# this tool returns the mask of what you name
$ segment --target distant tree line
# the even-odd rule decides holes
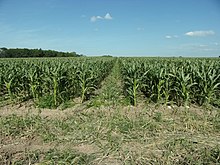
[[[20,58],[37,57],[79,57],[84,55],[80,55],[75,52],[60,52],[52,50],[33,49],[21,48],[9,48],[11,49],[4,48],[0,48],[0,58]]]
[[[114,56],[108,55],[102,55],[102,57],[112,57]]]

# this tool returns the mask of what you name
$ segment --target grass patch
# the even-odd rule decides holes
[[[55,104],[54,103],[53,96],[51,95],[47,95],[40,97],[36,102],[36,106],[40,108],[56,108]]]
[[[140,164],[216,164],[220,163],[219,122],[219,110],[213,110],[211,113],[201,109],[191,108],[187,111],[183,108],[179,107],[177,111],[167,110],[156,109],[147,105],[145,108],[135,107],[119,107],[113,111],[102,109],[89,109],[68,114],[67,112],[63,111],[61,113],[67,113],[64,117],[51,118],[45,117],[41,114],[35,115],[31,114],[23,116],[11,115],[0,118],[0,126],[1,150],[0,164],[12,163],[17,164],[39,163],[44,164]]]
[[[7,153],[6,153],[2,156],[2,160],[1,163],[8,164],[20,165],[29,164],[34,164],[43,165],[52,164],[57,165],[55,164],[64,165],[69,164],[67,165],[74,164],[92,164],[92,161],[96,158],[95,155],[91,154],[90,155],[82,153],[79,153],[75,151],[66,150],[62,152],[54,149],[51,149],[50,151],[44,152],[38,150],[29,152],[27,151],[22,154],[16,154],[16,157],[11,157],[13,156]]]

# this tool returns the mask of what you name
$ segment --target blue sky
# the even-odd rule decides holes
[[[0,47],[15,48],[38,48],[72,52],[73,51],[86,55],[99,55],[108,54],[116,56],[211,56],[220,56],[220,0],[0,0]]]

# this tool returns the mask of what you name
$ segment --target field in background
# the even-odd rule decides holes
[[[8,101],[13,102],[33,99],[35,103],[40,105],[45,103],[44,107],[56,107],[65,102],[80,97],[82,103],[94,95],[95,91],[101,87],[101,83],[110,73],[114,65],[118,65],[119,78],[122,82],[123,94],[129,99],[131,104],[136,107],[138,96],[144,95],[144,100],[156,103],[171,104],[188,106],[192,103],[197,105],[210,104],[215,106],[219,106],[220,90],[220,59],[206,59],[164,58],[107,58],[73,58],[65,59],[66,58],[57,59],[0,59],[0,102]]]
[[[120,164],[216,164],[220,163],[220,108],[220,59],[214,58],[126,58],[100,57],[88,58],[83,57],[77,58],[17,59],[0,59],[0,148],[0,164]]]

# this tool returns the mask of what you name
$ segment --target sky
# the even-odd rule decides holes
[[[54,50],[68,52],[75,52],[89,56],[99,55],[128,56],[162,56],[213,57],[220,56],[220,0],[0,0],[0,47],[15,48],[29,48],[33,49],[37,48]]]

